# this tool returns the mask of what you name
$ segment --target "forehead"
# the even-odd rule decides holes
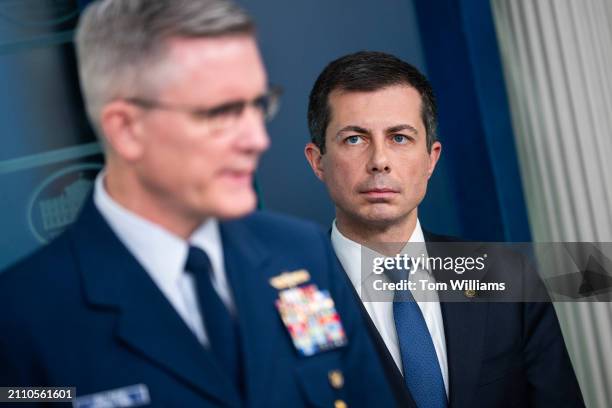
[[[255,40],[250,34],[209,38],[179,38],[171,39],[168,43],[164,64],[169,79],[167,89],[167,94],[181,93],[183,97],[193,98],[196,103],[205,99],[224,99],[252,97],[261,93],[266,87],[267,79],[264,66]]]
[[[393,126],[398,123],[406,123],[418,129],[425,127],[421,118],[421,96],[415,88],[405,85],[395,85],[368,92],[335,90],[329,95],[329,104],[331,112],[331,117],[329,129],[333,127],[341,127],[352,125],[375,129],[381,127]]]

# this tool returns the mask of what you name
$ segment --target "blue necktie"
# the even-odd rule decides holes
[[[442,375],[433,342],[421,311],[409,290],[396,291],[393,306],[393,312],[402,362],[405,383],[419,408],[446,408],[448,405],[446,393]],[[390,274],[393,281],[399,275]],[[403,273],[406,278],[408,273]]]
[[[212,266],[206,253],[199,248],[190,246],[185,270],[193,275],[195,281],[200,309],[212,353],[221,367],[225,370],[240,390],[242,391],[242,381],[240,357],[239,336],[237,323],[212,285]]]

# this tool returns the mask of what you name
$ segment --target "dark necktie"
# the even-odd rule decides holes
[[[204,251],[196,247],[190,246],[186,263],[185,270],[193,275],[195,281],[200,309],[212,353],[221,367],[231,378],[240,390],[242,390],[241,360],[239,342],[239,334],[236,320],[230,313],[212,284],[213,271],[209,258]]]
[[[441,371],[433,342],[420,308],[409,290],[395,292],[393,307],[393,312],[402,362],[405,383],[419,408],[444,408],[448,406],[445,388]],[[408,271],[394,271],[388,275],[394,282],[401,278],[408,279]]]

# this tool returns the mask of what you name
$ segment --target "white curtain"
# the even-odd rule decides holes
[[[491,0],[492,7],[503,63],[522,178],[534,241],[543,242],[559,241],[612,242],[612,0]],[[612,303],[556,303],[556,307],[570,354],[588,407],[612,407]]]

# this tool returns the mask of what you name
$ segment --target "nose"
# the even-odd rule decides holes
[[[242,127],[238,141],[239,146],[244,150],[254,153],[262,153],[268,149],[270,145],[270,140],[266,128],[264,118],[260,111],[253,107],[249,107],[244,111],[241,126]]]
[[[367,168],[368,172],[372,174],[383,173],[389,173],[391,170],[390,162],[386,148],[383,143],[377,143],[375,142],[371,144],[371,150],[369,159],[367,163]]]

